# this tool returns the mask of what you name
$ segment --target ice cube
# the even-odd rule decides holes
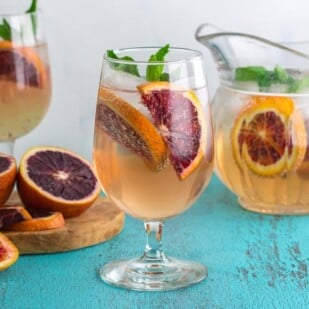
[[[109,87],[114,88],[121,90],[128,91],[137,91],[136,86],[146,81],[142,78],[129,73],[114,69],[107,64],[107,65],[104,66],[102,73],[101,82],[105,85]]]

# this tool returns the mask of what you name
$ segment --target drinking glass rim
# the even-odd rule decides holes
[[[1,14],[0,12],[0,19],[5,18],[19,18],[27,16],[32,16],[41,15],[42,12],[41,9],[39,9],[34,12],[15,13],[9,14],[11,13],[7,13]]]
[[[132,64],[147,65],[152,64],[150,65],[169,64],[175,64],[193,62],[193,61],[202,60],[203,57],[201,52],[197,50],[188,48],[178,47],[169,47],[169,51],[182,51],[186,52],[191,53],[190,57],[177,60],[152,61],[151,62],[147,60],[136,60],[132,61],[120,59],[115,59],[107,56],[107,50],[104,54],[103,58],[108,61],[110,62],[122,64]],[[158,51],[163,46],[146,46],[142,47],[136,47],[124,48],[112,49],[115,53],[129,51],[127,52],[146,50]],[[149,56],[151,55],[150,53]]]

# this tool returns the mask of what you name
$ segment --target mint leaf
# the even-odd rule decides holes
[[[283,84],[287,85],[287,93],[294,93],[302,91],[305,89],[309,89],[309,75],[301,79],[296,79],[289,75],[288,71],[280,66],[276,66],[273,70],[268,70],[261,66],[251,66],[247,67],[240,67],[235,69],[235,81],[253,81],[257,82],[261,90],[267,90],[271,85],[276,84]]]
[[[4,17],[2,25],[1,23],[0,26],[0,38],[5,39],[3,40],[11,41],[12,39],[12,29],[10,25],[6,19]],[[29,8],[26,12],[27,13],[32,13],[36,11],[37,9],[37,0],[32,0],[32,2]],[[35,16],[32,16],[32,23],[34,31],[34,33],[36,33],[37,23]]]
[[[27,13],[32,13],[37,11],[37,0],[32,0],[32,2],[29,8],[26,12]]]
[[[5,40],[11,41],[12,33],[11,27],[10,26],[6,19],[4,17],[3,22],[3,24],[0,24],[0,37]]]
[[[248,67],[242,67],[236,68],[235,73],[235,80],[238,81],[257,81],[263,77],[267,72],[267,71],[264,67],[260,66],[252,66]]]
[[[115,63],[111,62],[110,64],[112,68],[116,69],[117,70],[129,73],[138,77],[140,77],[137,66],[136,64],[131,64]],[[118,57],[113,50],[107,50],[107,56],[112,59],[121,60],[130,61],[134,62],[134,59],[131,57],[130,56]]]
[[[26,12],[27,13],[33,13],[37,11],[37,0],[32,0],[32,2],[29,8]],[[33,29],[34,34],[36,34],[37,30],[37,23],[36,16],[32,15],[31,18]]]
[[[146,71],[146,80],[149,81],[159,81],[163,80],[168,81],[169,79],[168,73],[163,73],[164,67],[163,63],[161,66],[161,64],[159,65],[148,65]],[[151,55],[148,61],[151,62],[159,62],[164,61],[166,55],[169,51],[169,44],[166,44],[166,45],[158,50],[155,54]]]

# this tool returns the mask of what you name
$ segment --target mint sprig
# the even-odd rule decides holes
[[[6,19],[4,17],[2,25],[1,23],[0,26],[0,37],[5,40],[10,41],[11,41],[12,37],[12,31],[10,26]]]
[[[259,86],[261,90],[266,90],[273,85],[283,84],[287,85],[287,93],[294,93],[299,91],[309,86],[309,77],[307,76],[300,80],[296,79],[289,75],[287,70],[277,65],[273,70],[268,70],[261,66],[249,66],[247,67],[242,67],[236,68],[235,73],[235,81],[255,81]]]
[[[37,11],[37,0],[32,0],[32,2],[29,8],[26,12],[27,13],[32,13]]]
[[[4,18],[3,17],[3,22],[4,23],[0,24],[0,38],[4,39],[2,40],[12,41],[12,29],[10,25],[6,19]],[[31,13],[36,12],[37,8],[37,0],[32,0],[31,4],[29,8],[25,13]],[[33,15],[32,17],[32,21],[34,32],[36,32],[37,24],[36,26],[36,21]]]
[[[164,72],[164,64],[153,64],[147,66],[146,71],[146,81],[169,81],[170,77],[168,73]],[[133,63],[110,63],[110,66],[116,70],[122,71],[136,76],[140,78],[140,74],[138,70],[137,65]],[[169,44],[167,44],[161,48],[154,54],[150,56],[148,62],[163,62],[166,56],[169,51]],[[107,56],[112,59],[129,61],[130,62],[136,61],[130,56],[118,57],[113,50],[107,50]],[[178,70],[176,73],[179,74]]]
[[[148,65],[146,71],[146,80],[149,81],[168,81],[169,77],[168,73],[163,73],[164,68],[163,64],[155,65]],[[159,49],[155,54],[151,55],[148,61],[151,62],[160,62],[164,61],[166,55],[168,54],[169,50],[169,44],[166,44],[166,45]]]
[[[132,63],[132,64],[125,63],[127,64],[121,63],[110,63],[111,67],[117,70],[129,73],[138,77],[140,77],[140,75],[138,71],[137,65]],[[113,50],[107,50],[107,56],[112,59],[121,60],[123,60],[132,62],[136,61],[131,57],[127,56],[122,57],[118,57]]]

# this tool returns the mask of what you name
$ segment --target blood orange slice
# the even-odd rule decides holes
[[[0,271],[2,271],[6,269],[16,262],[19,256],[19,253],[17,248],[16,247],[4,234],[0,233]]]
[[[84,158],[68,150],[57,147],[33,147],[26,152],[21,159],[17,177],[17,186],[20,197],[23,203],[27,208],[44,209],[62,212],[64,217],[72,217],[80,214],[90,207],[98,196],[100,191],[100,186],[92,167]]]
[[[0,229],[6,228],[8,226],[12,224],[17,223],[21,221],[28,220],[32,219],[32,218],[29,212],[22,206],[17,205],[15,206],[9,206],[1,207],[0,210]]]
[[[26,86],[38,87],[42,87],[45,83],[47,78],[47,71],[45,66],[43,62],[36,52],[32,48],[28,47],[15,46],[12,42],[6,41],[0,41],[0,79],[3,79],[18,83],[21,83]]]
[[[138,86],[143,104],[148,108],[153,118],[155,123],[167,145],[169,152],[169,158],[176,171],[178,177],[182,180],[189,176],[196,168],[199,164],[204,156],[205,152],[206,138],[206,126],[202,107],[198,99],[193,91],[185,91],[174,86],[168,82],[153,82],[143,84]]]
[[[6,226],[4,230],[11,231],[39,231],[55,229],[62,227],[65,223],[63,216],[61,212],[54,212],[43,210],[35,211],[30,211],[32,215],[32,218],[22,221],[11,224]]]
[[[123,145],[134,153],[143,158],[149,167],[154,170],[161,170],[165,163],[166,159],[166,146],[161,136],[156,128],[148,118],[124,100],[105,88],[101,87],[99,91],[99,102],[97,106],[96,119],[96,125],[106,133],[114,140]]]
[[[0,207],[6,202],[11,193],[13,189],[17,172],[17,169],[16,162],[15,158],[9,155],[3,154],[0,153]]]
[[[296,169],[304,158],[306,147],[306,132],[303,120],[300,114],[295,108],[293,100],[286,97],[254,96],[248,105],[239,115],[234,124],[232,131],[232,146],[235,159],[239,166],[242,167],[244,163],[256,174],[264,176],[273,176],[292,169]]]

